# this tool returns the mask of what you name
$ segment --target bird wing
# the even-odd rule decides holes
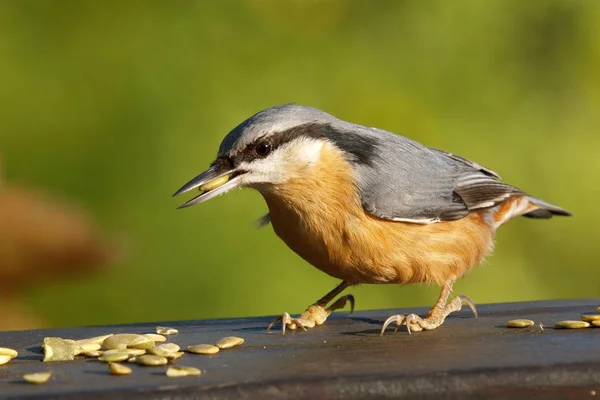
[[[369,128],[362,133],[372,137],[379,136],[373,143],[378,143],[378,156],[366,163],[354,163],[362,205],[367,212],[380,218],[391,220],[426,224],[460,219],[475,210],[493,207],[514,195],[523,194],[519,189],[501,182],[495,172],[458,155],[427,147],[407,138],[374,128]]]

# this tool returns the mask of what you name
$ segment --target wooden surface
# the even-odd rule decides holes
[[[503,304],[479,306],[480,318],[475,320],[468,310],[453,314],[439,330],[408,334],[404,328],[395,333],[391,330],[381,338],[378,333],[384,319],[398,310],[382,310],[356,313],[351,319],[346,313],[338,313],[324,325],[305,332],[291,332],[283,336],[278,332],[268,333],[264,330],[271,317],[220,320],[175,322],[31,331],[0,332],[0,346],[15,348],[20,352],[19,357],[0,368],[0,398],[81,399],[224,399],[229,398],[322,399],[404,398],[408,399],[475,398],[481,399],[520,398],[550,399],[554,398],[593,399],[600,395],[600,328],[573,330],[553,329],[554,322],[567,319],[579,319],[582,313],[595,313],[600,299]],[[177,327],[181,333],[170,337],[170,341],[180,344],[182,348],[192,344],[211,343],[224,336],[233,335],[244,337],[247,342],[241,347],[222,351],[214,356],[186,354],[176,364],[200,367],[205,373],[198,377],[169,378],[164,375],[166,367],[133,367],[133,374],[128,376],[109,376],[106,363],[84,358],[69,362],[41,363],[40,347],[43,338],[49,336],[78,339],[109,333],[127,332],[140,333],[152,332],[157,324]],[[52,371],[52,379],[44,385],[22,384],[21,377],[25,372]],[[520,330],[505,328],[505,322],[515,318],[528,318],[537,322],[534,327]]]

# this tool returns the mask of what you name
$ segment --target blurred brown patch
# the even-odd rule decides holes
[[[23,290],[34,285],[41,285],[53,280],[84,276],[96,271],[112,262],[117,254],[115,246],[99,234],[99,230],[88,213],[65,201],[54,198],[38,190],[10,187],[0,188],[0,280],[2,287],[0,294],[0,330],[25,329],[39,328],[45,325],[43,319],[18,302],[19,295]]]

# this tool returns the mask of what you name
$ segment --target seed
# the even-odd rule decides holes
[[[217,341],[216,346],[220,348],[221,349],[225,349],[234,347],[243,344],[245,340],[243,338],[232,336],[228,337],[225,337]]]
[[[585,321],[569,320],[565,320],[567,321],[562,321],[555,323],[555,327],[557,328],[576,329],[586,328],[590,326],[590,323]]]
[[[75,356],[81,353],[81,347],[75,344],[75,341],[69,339],[65,339],[54,337],[48,337],[44,339],[43,347],[44,353],[44,362],[74,360]]]
[[[115,353],[109,353],[105,352],[104,354],[97,359],[104,362],[117,362],[124,361],[130,358],[131,357],[128,353],[124,352],[120,353],[119,352]]]
[[[600,327],[600,320],[593,320],[595,321],[591,321],[591,324],[595,326],[596,327]]]
[[[220,177],[219,177],[212,180],[200,186],[200,190],[203,191],[209,191],[219,187],[226,183],[229,179],[230,175],[225,175]]]
[[[516,320],[511,320],[507,322],[507,327],[512,328],[522,328],[529,327],[534,325],[534,321],[526,319],[514,319]]]
[[[15,358],[18,356],[18,352],[16,350],[9,348],[0,347],[0,355],[5,355],[10,357],[11,358]]]
[[[168,362],[167,358],[161,356],[151,355],[144,355],[136,357],[136,363],[141,365],[150,366],[155,366],[164,365]]]
[[[178,333],[178,330],[174,328],[168,327],[157,326],[156,329],[156,333],[162,335],[173,335]]]
[[[95,358],[96,358],[100,357],[102,354],[102,352],[100,351],[93,351],[89,352],[85,352],[82,354],[88,357]]]
[[[202,371],[199,368],[181,366],[177,367],[173,366],[171,366],[166,370],[166,375],[169,377],[179,377],[195,375],[201,375]]]
[[[142,349],[110,349],[112,350],[107,350],[102,353],[105,354],[117,354],[115,353],[122,354],[126,354],[130,356],[130,357],[133,356],[142,355],[146,353],[146,350]]]
[[[110,372],[113,375],[128,375],[132,373],[132,369],[124,365],[117,363],[111,362],[108,364]]]
[[[582,321],[591,322],[595,321],[596,320],[600,320],[600,314],[586,314],[581,316]]]
[[[147,354],[165,357],[165,358],[170,359],[176,359],[182,356],[184,354],[181,352],[173,351],[169,351],[164,348],[158,347],[154,347],[156,348],[147,349]]]
[[[116,334],[111,336],[104,340],[103,345],[106,349],[113,349],[132,348],[145,349],[153,347],[155,345],[154,341],[142,335],[136,334]]]
[[[136,363],[137,362],[136,357],[132,357],[128,359],[128,362],[132,363]]]
[[[23,375],[23,378],[26,382],[34,384],[42,384],[48,381],[51,376],[51,373],[29,373],[31,374],[27,374]]]
[[[3,365],[9,362],[9,361],[13,358],[8,355],[0,355],[0,365]]]
[[[149,334],[147,334],[142,335],[149,339],[155,342],[164,342],[166,341],[166,337],[162,335],[158,334],[147,333]]]
[[[80,347],[82,353],[97,351],[101,349],[101,345],[99,344],[93,343],[89,343],[77,344],[77,342],[76,341],[76,345]]]
[[[207,344],[200,344],[198,345],[188,346],[187,350],[192,353],[199,354],[207,354],[209,355],[218,353],[220,349],[216,346]]]
[[[109,334],[107,335],[99,336],[95,337],[78,340],[76,342],[77,344],[82,345],[90,343],[95,344],[102,345],[103,343],[108,337],[113,336],[113,334]]]
[[[162,349],[169,352],[176,352],[180,351],[180,346],[174,343],[167,343],[157,346],[156,348]]]

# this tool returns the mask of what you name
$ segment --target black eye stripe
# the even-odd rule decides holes
[[[376,149],[377,145],[376,141],[372,138],[350,132],[343,132],[335,129],[330,124],[308,123],[278,133],[274,133],[266,137],[262,137],[257,139],[248,145],[240,152],[235,157],[235,162],[248,162],[262,157],[256,153],[256,146],[265,141],[271,145],[271,153],[281,146],[296,139],[304,137],[316,139],[327,139],[351,157],[350,161],[365,164],[371,165],[376,157]]]

